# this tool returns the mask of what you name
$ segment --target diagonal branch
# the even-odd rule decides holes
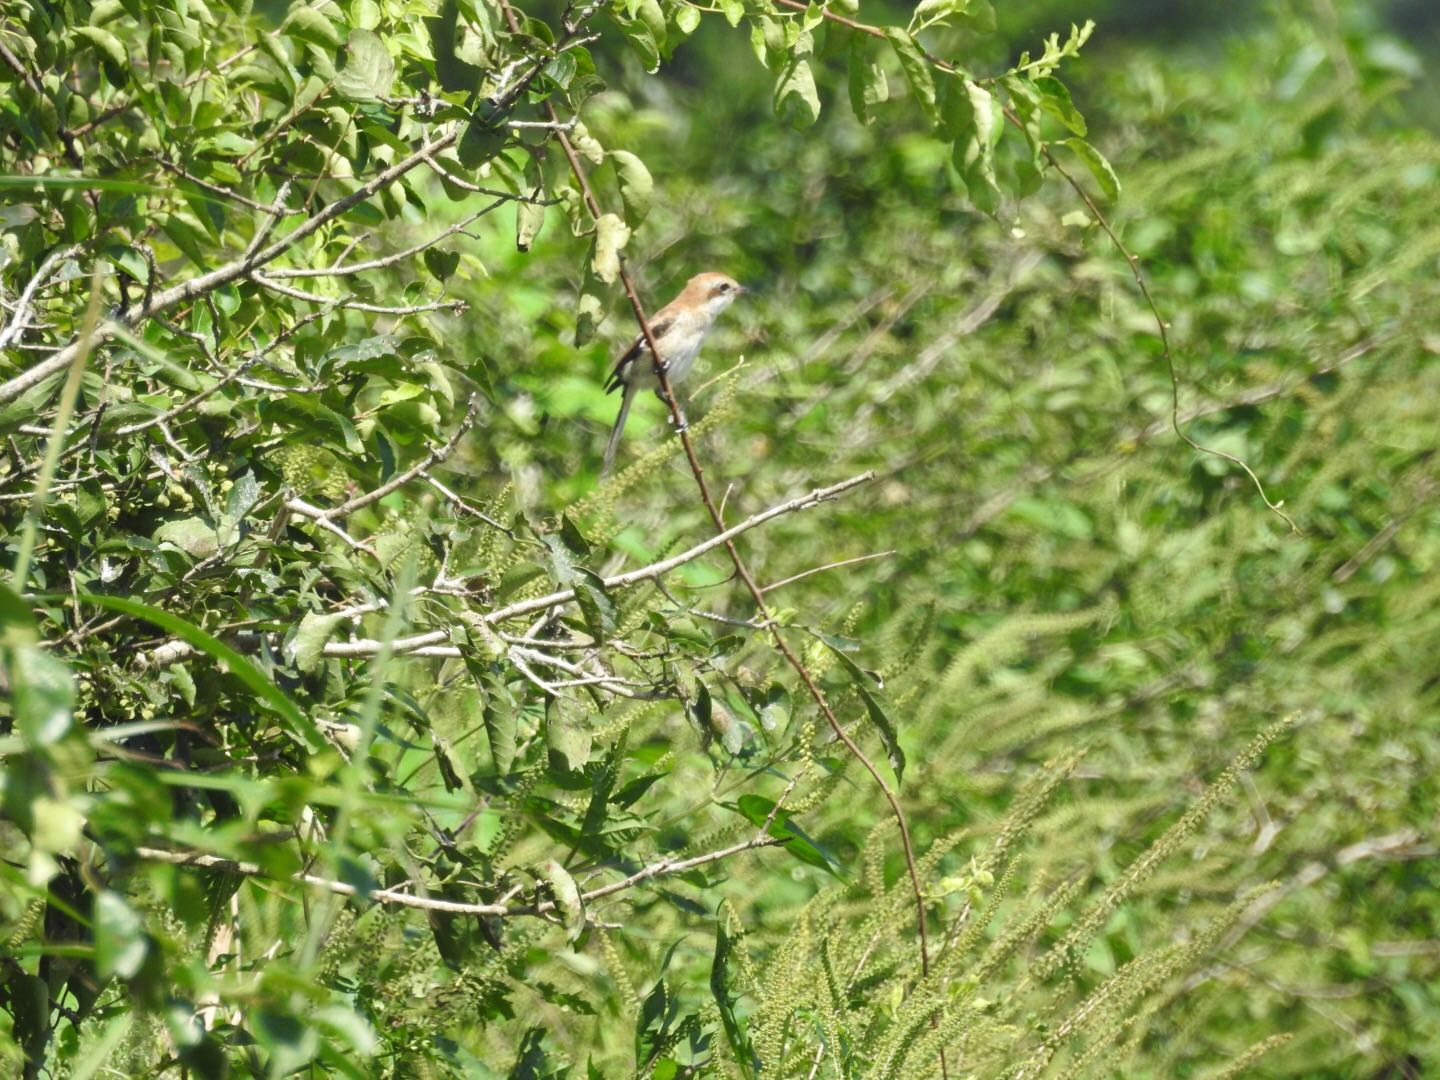
[[[930,975],[924,894],[918,874],[907,820],[894,790],[838,719],[814,677],[786,639],[781,628],[772,619],[763,593],[732,540],[723,541],[736,573],[752,597],[759,619],[768,625],[774,645],[801,680],[812,700],[823,714],[836,737],[863,766],[881,790],[898,823],[904,854],[915,902],[923,976]],[[714,500],[688,430],[648,316],[622,256],[618,273],[653,361],[661,395],[669,410],[705,509],[718,533],[725,533],[724,520]],[[555,134],[580,189],[586,206],[595,221],[604,215],[583,166],[566,132],[556,129]],[[499,0],[510,30],[520,33],[520,22],[508,0]],[[560,119],[553,106],[547,100],[543,109],[552,122]]]
[[[466,413],[455,431],[443,446],[431,449],[420,462],[371,491],[354,497],[339,506],[324,511],[319,520],[326,520],[346,516],[375,502],[403,486],[436,464],[445,460],[454,452],[462,438],[474,424],[480,405],[480,395],[471,395]]]
[[[469,903],[440,899],[392,889],[377,889],[364,894],[352,884],[302,872],[293,875],[291,879],[342,896],[361,896],[370,901],[439,912],[507,918],[544,915],[556,909],[555,901],[546,900],[528,904]],[[780,845],[786,841],[767,836],[755,836],[725,848],[684,859],[664,859],[644,867],[623,879],[582,893],[579,899],[585,903],[624,891],[653,878],[679,873],[755,849]],[[193,866],[256,877],[271,876],[257,864],[191,851],[179,851],[144,846],[135,848],[135,855],[142,860],[182,866]]]

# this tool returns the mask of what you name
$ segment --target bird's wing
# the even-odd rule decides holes
[[[626,384],[629,367],[639,358],[649,354],[649,349],[645,338],[643,334],[636,337],[629,347],[616,363],[604,387],[607,394]],[[675,318],[661,316],[650,323],[651,334],[657,341],[663,337],[674,324]]]

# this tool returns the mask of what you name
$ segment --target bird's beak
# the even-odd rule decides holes
[[[750,294],[754,291],[745,285],[737,283],[737,291],[741,294]]]

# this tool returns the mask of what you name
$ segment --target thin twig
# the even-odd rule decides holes
[[[883,558],[896,554],[895,548],[886,551],[864,555],[815,567],[762,587],[760,592],[768,593],[813,575],[834,569]]]
[[[504,204],[508,200],[500,198],[436,235],[409,248],[378,258],[348,265],[338,264],[327,267],[299,268],[278,268],[267,272],[266,279],[271,280],[317,277],[347,276],[387,267],[425,250],[458,233],[462,232],[477,220]]]
[[[329,519],[346,516],[370,505],[403,486],[436,464],[447,459],[458,446],[460,441],[474,423],[480,406],[480,397],[477,393],[471,397],[465,414],[455,431],[443,446],[430,450],[422,461],[373,490],[354,497],[342,504],[323,513],[324,518]]]
[[[504,918],[544,915],[556,909],[556,903],[550,900],[518,905],[502,903],[469,903],[439,899],[392,889],[381,889],[365,892],[348,883],[302,872],[292,875],[290,879],[342,896],[362,896],[369,901],[433,911]],[[747,840],[722,849],[685,859],[666,859],[642,868],[623,879],[581,894],[580,899],[585,903],[624,891],[653,878],[678,873],[731,857],[749,850],[778,845],[785,842],[769,836]],[[146,846],[135,848],[136,857],[143,860],[182,866],[195,866],[255,877],[269,877],[268,871],[256,864],[190,851],[174,851]]]
[[[445,310],[459,313],[467,308],[466,301],[457,300],[430,302],[405,306],[391,306],[306,292],[286,285],[265,275],[254,273],[250,277],[264,288],[290,298],[331,307],[396,316]]]
[[[35,295],[49,278],[56,263],[80,253],[82,248],[78,245],[53,250],[41,263],[36,272],[19,296],[12,319],[6,327],[0,331],[0,349],[8,347],[21,336],[26,328],[29,309]]]

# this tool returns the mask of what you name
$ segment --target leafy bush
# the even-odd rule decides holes
[[[1085,24],[1010,59],[987,3],[925,3],[882,27],[844,5],[635,3],[528,15],[503,3],[151,4],[13,4],[0,27],[6,78],[0,520],[15,569],[3,599],[5,951],[0,990],[18,1072],[391,1075],[1224,1076],[1263,1062],[1286,1075],[1407,1075],[1435,1058],[1436,877],[1424,831],[1436,808],[1434,438],[1438,144],[1403,125],[1397,102],[1416,60],[1350,7],[1320,27],[1282,7],[1218,55],[1099,51]],[[604,367],[635,330],[619,313],[632,286],[653,308],[692,272],[715,266],[760,287],[710,343],[684,440],[657,431],[674,401],[639,408],[618,475],[597,481]],[[1109,209],[1115,226],[1161,304],[1173,350],[1095,215]],[[1056,74],[1062,64],[1105,115],[1089,126]]]

